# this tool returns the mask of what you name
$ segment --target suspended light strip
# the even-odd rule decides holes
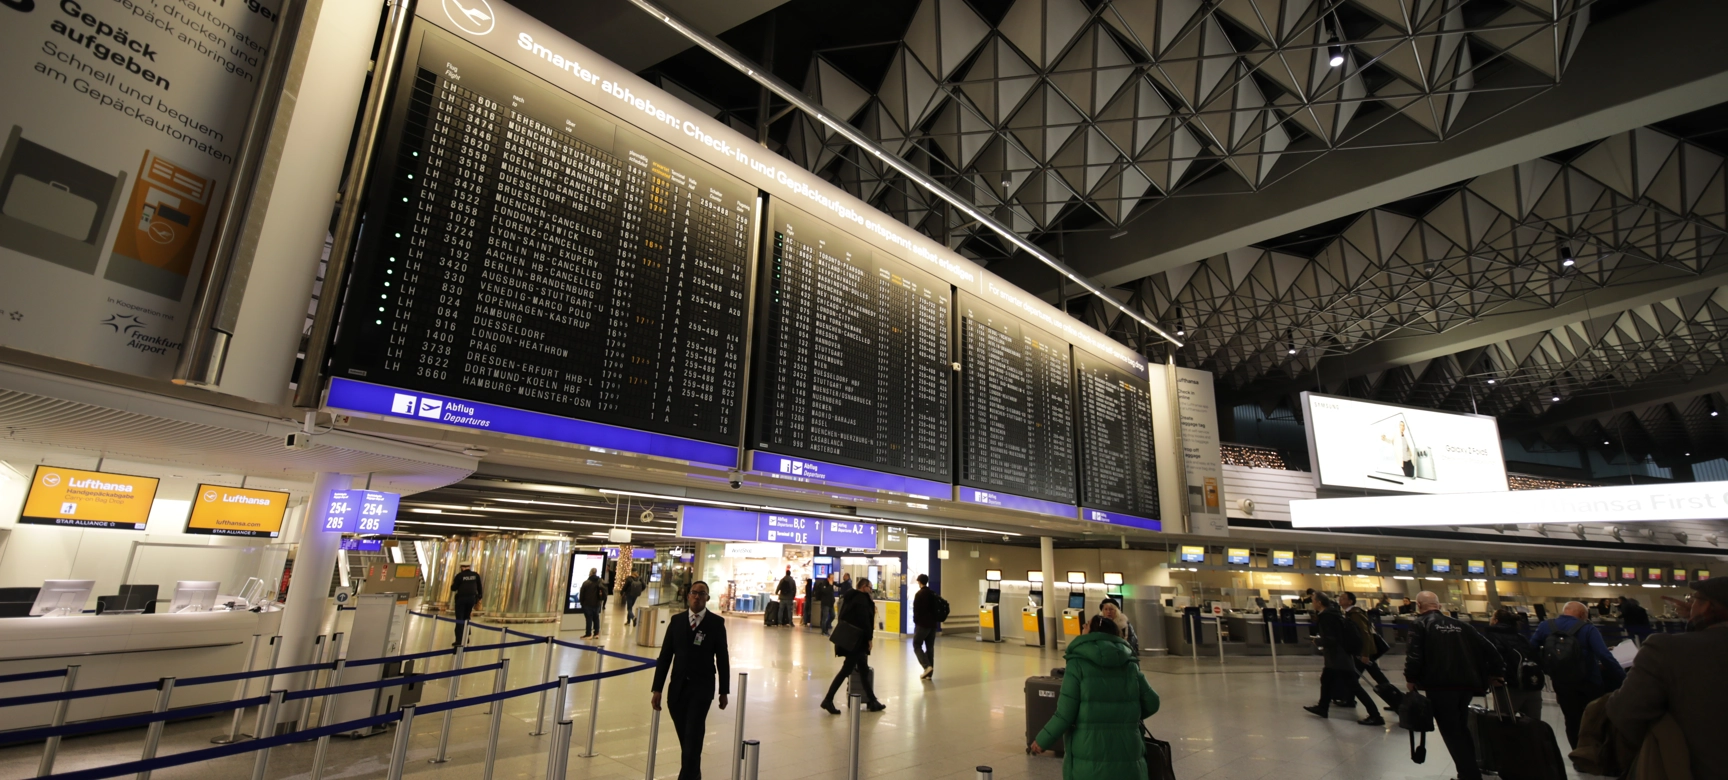
[[[1002,535],[1018,537],[1024,535],[1019,533],[971,527],[946,525],[864,515],[850,515],[827,512],[712,500],[640,492],[600,489],[600,493],[607,494],[661,500],[672,502],[728,507],[751,510],[836,519],[855,522],[860,520],[937,529]]]
[[[739,54],[724,43],[700,32],[648,0],[630,1],[687,39],[819,121],[852,143],[869,152],[893,169],[959,210],[969,218],[990,229],[1017,248],[1031,255],[1072,282],[1177,347],[1184,345],[1137,312],[1122,304],[1026,239],[981,211],[949,189],[866,137],[851,126],[770,73],[758,72]]]

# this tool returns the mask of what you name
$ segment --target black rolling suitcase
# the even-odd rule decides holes
[[[1485,771],[1494,771],[1504,780],[1564,780],[1568,777],[1565,759],[1552,727],[1545,722],[1513,714],[1509,695],[1505,687],[1496,687],[1492,693],[1494,711],[1472,706],[1469,716],[1469,727],[1478,752],[1478,765]]]
[[[1055,714],[1063,679],[1059,676],[1035,676],[1025,679],[1026,741],[1029,745]],[[1059,738],[1050,752],[1059,757],[1063,755],[1063,741]]]

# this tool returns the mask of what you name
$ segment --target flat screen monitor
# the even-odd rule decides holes
[[[1040,584],[1044,582],[1043,571],[1031,570],[1027,574],[1027,579],[1029,583]]]
[[[1068,597],[1068,609],[1073,609],[1078,610],[1084,608],[1085,597],[1083,592],[1071,592]]]
[[[1577,564],[1564,564],[1562,567],[1562,577],[1569,579],[1579,579],[1581,576],[1581,566]]]
[[[1486,562],[1481,560],[1467,560],[1466,574],[1478,575],[1486,573]]]
[[[991,582],[1000,582],[1002,579],[1002,571],[995,569],[987,569],[985,573],[985,580]]]
[[[1377,571],[1378,567],[1377,557],[1370,555],[1356,555],[1354,559],[1354,569],[1361,571]]]
[[[1314,561],[1316,568],[1331,569],[1335,569],[1337,565],[1336,553],[1315,553]]]
[[[1621,580],[1627,582],[1636,581],[1638,578],[1638,572],[1637,567],[1621,567]]]
[[[1651,567],[1646,569],[1646,582],[1659,583],[1664,581],[1663,569],[1659,567]]]
[[[1000,589],[996,587],[991,587],[986,590],[985,599],[985,604],[999,604],[1001,593]]]
[[[1108,585],[1117,586],[1124,584],[1123,574],[1120,572],[1103,572],[1103,578],[1104,584]]]
[[[220,587],[220,581],[177,581],[168,612],[172,613],[208,612],[214,608]]]
[[[1279,567],[1294,567],[1294,552],[1287,550],[1273,550],[1271,557],[1271,565]]]
[[[42,589],[38,587],[6,587],[0,589],[0,618],[24,617],[28,616],[37,596]]]
[[[153,606],[159,591],[159,586],[155,584],[132,584],[120,586],[116,595],[109,598],[108,607],[100,611],[154,612]]]
[[[1503,576],[1517,576],[1519,572],[1518,563],[1513,561],[1503,561],[1500,565],[1500,574]]]
[[[1611,576],[1611,567],[1604,565],[1592,565],[1591,570],[1592,575],[1591,577],[1592,581],[1607,581]]]
[[[1395,571],[1404,572],[1413,572],[1415,569],[1415,562],[1413,557],[1395,557]]]
[[[1452,569],[1449,558],[1435,558],[1431,560],[1431,571],[1434,573],[1450,573]]]
[[[1686,569],[1682,568],[1676,568],[1671,570],[1672,582],[1675,584],[1685,584],[1688,580],[1688,573]]]
[[[189,534],[222,535],[273,538],[279,536],[290,497],[289,493],[200,483],[184,531]]]
[[[155,478],[45,466],[36,466],[30,489],[19,517],[20,523],[79,528],[99,528],[144,531],[159,481]]]
[[[85,605],[88,601],[95,582],[94,580],[45,580],[29,611],[30,616],[71,615],[81,614]]]
[[[1503,492],[1508,490],[1504,458],[1496,419],[1490,416],[1450,413],[1306,393],[1302,397],[1311,459],[1319,486],[1423,494]],[[1388,518],[1388,525],[1398,525],[1398,518]]]
[[[1711,574],[1710,570],[1698,569],[1695,573],[1694,581],[1702,582],[1710,579]]]
[[[1205,548],[1200,546],[1181,546],[1179,553],[1180,561],[1186,563],[1203,563],[1205,556]]]
[[[1066,581],[1070,584],[1085,584],[1088,580],[1084,571],[1068,571],[1066,574]]]
[[[1250,562],[1250,550],[1246,548],[1227,548],[1227,563],[1234,565],[1248,565]]]

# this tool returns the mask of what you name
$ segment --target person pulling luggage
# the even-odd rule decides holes
[[[1377,660],[1389,650],[1389,645],[1378,633],[1367,611],[1359,605],[1354,593],[1344,591],[1340,596],[1340,605],[1358,636],[1361,650],[1354,660],[1358,673],[1367,672],[1375,682],[1374,691],[1385,702],[1387,711],[1396,711],[1402,697],[1398,687],[1392,684],[1378,665]]]
[[[1434,723],[1455,764],[1457,780],[1481,780],[1482,776],[1473,740],[1468,728],[1470,703],[1501,678],[1502,663],[1496,649],[1470,625],[1442,613],[1437,594],[1423,590],[1416,598],[1418,616],[1411,624],[1404,672],[1408,691],[1424,690],[1432,706]]]
[[[835,654],[845,659],[820,705],[823,710],[838,715],[842,711],[834,705],[834,698],[842,683],[857,670],[868,711],[880,712],[886,708],[877,698],[873,689],[873,673],[868,664],[874,623],[875,609],[869,580],[861,578],[840,602],[838,619],[842,625],[836,627],[831,638],[835,645]]]
[[[1511,610],[1501,609],[1493,615],[1485,636],[1499,653],[1506,670],[1506,686],[1512,713],[1522,715],[1533,720],[1541,720],[1542,696],[1545,685],[1545,677],[1541,669],[1538,649],[1519,633],[1519,627],[1525,623],[1523,616]]]
[[[1315,622],[1324,659],[1324,666],[1321,679],[1321,696],[1318,704],[1303,708],[1309,712],[1323,718],[1329,718],[1329,707],[1335,699],[1341,703],[1348,701],[1353,712],[1355,701],[1361,701],[1367,713],[1366,717],[1358,722],[1362,725],[1382,726],[1386,723],[1357,679],[1357,657],[1362,654],[1360,640],[1354,628],[1344,616],[1337,603],[1324,594],[1316,592],[1312,598],[1312,605],[1316,615]]]
[[[1088,623],[1087,632],[1069,642],[1063,656],[1068,665],[1063,676],[1055,713],[1028,746],[1028,751],[1036,756],[1063,744],[1063,780],[1143,780],[1149,776],[1146,760],[1146,745],[1141,734],[1142,722],[1158,712],[1161,700],[1148,683],[1129,644],[1118,635],[1119,628],[1113,619],[1098,614]]]

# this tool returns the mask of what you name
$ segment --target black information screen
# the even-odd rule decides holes
[[[1066,503],[1075,503],[1073,383],[1069,346],[963,291],[958,294],[961,389],[960,484]]]
[[[1148,382],[1113,361],[1101,358],[1075,346],[1073,350],[1077,391],[1081,502],[1084,506],[1151,519],[1161,519],[1159,514]]]
[[[411,389],[722,443],[737,442],[754,188],[624,127],[582,101],[427,25],[416,56],[409,58],[374,176],[371,201],[336,347],[336,374]]]
[[[760,389],[755,396],[755,448],[768,451],[942,481],[951,478],[951,286],[795,208],[774,204],[765,254]]]

